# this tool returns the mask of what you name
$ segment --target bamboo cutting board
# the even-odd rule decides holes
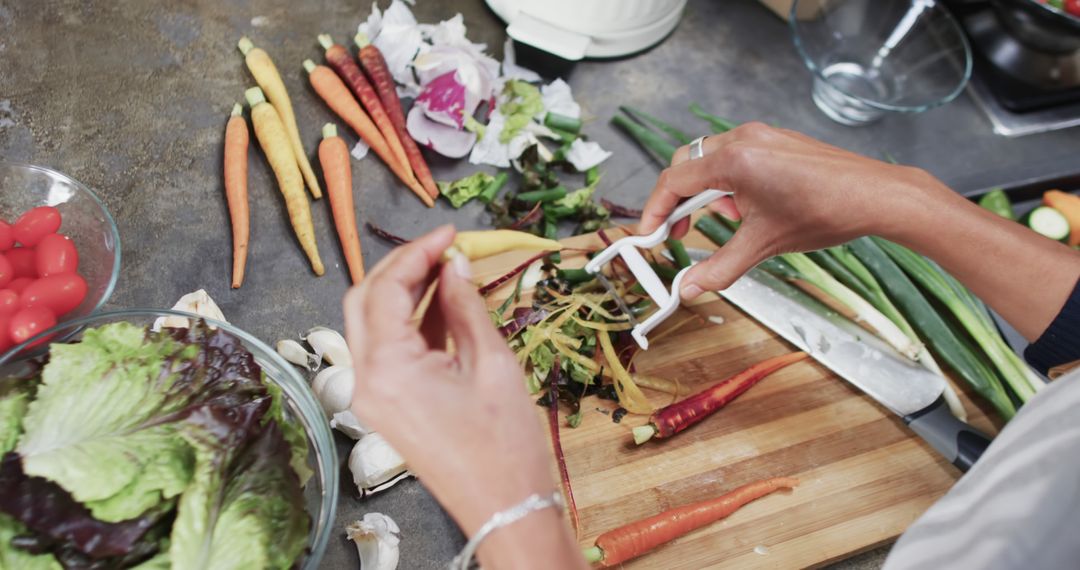
[[[597,535],[621,525],[674,507],[716,496],[746,483],[774,476],[795,476],[802,482],[794,491],[774,494],[748,505],[725,520],[696,531],[627,564],[625,568],[699,569],[710,568],[797,568],[819,566],[892,541],[953,484],[961,474],[903,425],[898,418],[812,360],[803,361],[774,373],[712,417],[669,440],[633,445],[630,428],[645,423],[645,417],[628,415],[617,425],[608,414],[616,405],[593,397],[582,402],[583,420],[577,429],[569,429],[560,413],[562,445],[580,516],[580,544],[590,547]],[[649,336],[653,346],[634,360],[638,372],[675,380],[695,392],[763,360],[795,349],[715,294],[707,294],[669,319],[665,327]],[[475,262],[476,283],[487,283],[527,259],[529,254],[513,253]],[[997,433],[986,411],[975,406],[968,393],[961,394],[972,424],[990,433]],[[598,249],[603,245],[595,235],[563,240],[568,247]],[[488,296],[492,308],[511,293],[515,279]],[[695,231],[685,241],[688,246],[716,248]],[[670,403],[672,396],[645,390],[656,407]],[[564,266],[583,266],[585,257],[569,258],[564,252]],[[665,335],[667,328],[690,317],[692,321]]]

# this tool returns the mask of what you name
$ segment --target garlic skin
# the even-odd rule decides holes
[[[365,514],[362,520],[355,521],[347,526],[346,531],[346,536],[356,544],[359,557],[361,570],[396,570],[399,560],[400,530],[396,522],[387,515],[372,512]]]
[[[277,341],[275,348],[276,352],[288,361],[296,365],[301,366],[310,371],[314,371],[318,368],[320,361],[315,355],[306,351],[298,341],[287,339]]]
[[[172,309],[195,314],[227,323],[222,311],[203,288],[183,296],[173,305]],[[157,318],[150,329],[156,332],[164,327],[173,328],[190,328],[189,318],[174,316]],[[217,328],[211,325],[211,329]]]
[[[344,434],[354,440],[358,440],[372,432],[357,419],[350,409],[334,413],[330,421],[331,428],[336,429]]]
[[[349,456],[348,465],[353,477],[354,482],[361,494],[384,489],[388,487],[383,484],[405,473],[407,469],[404,459],[399,455],[379,433],[371,433],[361,438],[354,446]]]
[[[312,347],[317,358],[324,359],[332,365],[347,366],[352,367],[352,359],[346,342],[343,336],[336,331],[325,327],[313,327],[303,339]]]
[[[312,381],[312,390],[319,401],[328,418],[339,412],[350,409],[355,384],[352,367],[342,366],[330,366],[320,371]]]

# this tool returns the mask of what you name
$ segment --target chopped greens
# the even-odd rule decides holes
[[[493,176],[485,172],[477,172],[471,175],[452,182],[438,182],[439,191],[451,204],[455,208],[460,208],[466,203],[479,196],[495,179]]]

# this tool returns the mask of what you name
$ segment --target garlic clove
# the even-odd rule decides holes
[[[355,543],[361,563],[361,570],[396,570],[399,560],[400,529],[393,519],[381,513],[366,513],[362,520],[355,521],[347,526],[346,531],[347,537]]]
[[[332,417],[336,413],[348,410],[351,405],[354,387],[353,368],[346,366],[330,366],[320,371],[312,381],[312,389],[328,417]]]
[[[352,366],[352,359],[346,342],[343,336],[336,331],[325,327],[313,327],[304,339],[312,348],[317,356],[325,360],[332,365]]]
[[[172,309],[190,313],[227,323],[222,311],[204,289],[200,289],[194,292],[184,295],[173,305]],[[157,318],[151,328],[155,332],[165,328],[189,328],[190,323],[188,318],[176,316]],[[211,329],[217,328],[211,325]]]
[[[276,352],[291,363],[305,368],[310,371],[314,371],[318,368],[320,361],[316,356],[306,351],[299,342],[289,339],[284,339],[277,342],[275,346]]]
[[[336,429],[352,439],[357,440],[372,432],[359,422],[350,409],[334,413],[331,419],[330,424],[331,428]]]
[[[403,458],[399,455],[379,433],[371,433],[358,440],[350,454],[348,464],[353,476],[354,483],[362,494],[389,481],[405,472],[407,468]]]

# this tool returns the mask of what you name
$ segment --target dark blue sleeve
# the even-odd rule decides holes
[[[1040,337],[1025,350],[1024,355],[1027,361],[1042,374],[1047,374],[1048,369],[1057,366],[1080,360],[1080,280],[1058,315]]]

